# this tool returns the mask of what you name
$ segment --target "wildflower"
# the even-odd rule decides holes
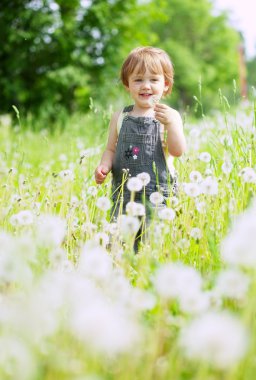
[[[97,195],[98,191],[96,186],[89,186],[87,190],[87,194],[92,196],[95,197]]]
[[[154,105],[158,103],[160,99],[158,96],[154,95],[152,95],[149,99],[150,106],[153,107],[154,107]]]
[[[111,234],[111,235],[115,235],[118,231],[118,227],[117,223],[111,222],[113,223],[109,223],[105,228],[105,230]]]
[[[186,266],[180,263],[173,263],[164,265],[159,269],[157,271],[154,280],[155,287],[160,296],[166,299],[180,298],[185,293],[186,293],[188,288],[200,291],[202,280],[200,275],[193,267]]]
[[[64,170],[63,170],[58,174],[60,178],[61,178],[66,181],[73,181],[74,179],[74,174],[72,170],[68,169]]]
[[[145,186],[150,182],[150,175],[148,173],[144,172],[140,173],[136,176],[142,181],[144,187]]]
[[[199,159],[199,160],[205,162],[205,163],[209,163],[211,161],[211,157],[210,153],[206,152],[202,152],[201,154],[200,152]]]
[[[140,224],[139,219],[136,217],[128,215],[121,215],[118,217],[118,221],[117,221],[120,232],[122,236],[130,236],[135,234],[139,230]]]
[[[14,283],[22,284],[23,286],[26,284],[30,285],[33,278],[31,270],[26,260],[25,254],[22,255],[20,251],[24,247],[20,247],[19,240],[12,236],[8,234],[4,233],[0,233],[0,285],[4,285]]]
[[[208,295],[200,290],[200,289],[188,287],[186,292],[182,292],[181,296],[179,298],[179,304],[182,311],[186,313],[193,314],[199,314],[204,312],[209,308],[210,304],[210,300]]]
[[[1,350],[0,357],[0,365],[2,373],[8,374],[8,378],[24,380],[36,378],[36,368],[34,356],[32,352],[29,344],[27,344],[16,336],[10,336],[6,337],[4,336],[0,338],[0,346],[6,348],[3,350]]]
[[[61,218],[57,216],[49,215],[42,215],[37,218],[36,224],[36,232],[35,230],[37,241],[41,244],[48,246],[57,246],[61,244],[65,236],[66,232],[66,221]]]
[[[206,202],[202,201],[198,202],[200,201],[196,202],[195,201],[195,206],[198,212],[200,213],[204,213],[206,210]]]
[[[113,356],[133,350],[140,340],[140,332],[139,327],[135,320],[131,318],[124,308],[118,304],[111,303],[101,296],[97,296],[89,305],[82,305],[83,307],[76,304],[76,308],[71,311],[71,316],[70,320],[71,324],[71,328],[74,334],[91,349],[99,353]]]
[[[179,199],[175,196],[174,196],[170,198],[170,202],[172,207],[176,207],[179,203]]]
[[[212,169],[208,168],[206,169],[204,174],[207,176],[211,176],[213,173]]]
[[[143,183],[141,179],[138,177],[130,177],[127,182],[127,186],[128,190],[132,192],[136,192],[141,191],[143,187]]]
[[[165,207],[163,208],[158,211],[158,215],[160,219],[164,220],[171,221],[175,218],[176,213],[175,212],[172,208]]]
[[[143,204],[136,202],[128,202],[126,206],[126,211],[128,215],[135,216],[144,216],[145,214],[145,206]]]
[[[104,247],[106,247],[109,243],[109,237],[107,233],[103,232],[98,232],[98,233],[94,235],[94,241],[98,244]]]
[[[243,170],[239,173],[242,179],[245,183],[256,183],[256,174],[253,168],[247,167],[243,169],[241,169]]]
[[[162,203],[164,200],[164,198],[162,194],[158,192],[155,192],[151,193],[149,198],[151,203],[155,204],[153,205],[158,205]]]
[[[230,174],[233,168],[233,164],[228,160],[225,160],[222,165],[221,168],[223,173],[226,174]]]
[[[196,183],[200,183],[202,180],[202,176],[200,172],[198,171],[192,171],[189,176],[189,177],[191,181],[191,182]]]
[[[88,278],[92,279],[96,281],[103,281],[110,279],[112,272],[112,262],[110,257],[105,249],[94,242],[89,241],[83,246],[78,265],[78,269],[80,273],[81,273]]]
[[[201,192],[200,187],[197,183],[193,183],[189,182],[191,183],[183,183],[183,187],[184,191],[188,196],[193,197],[197,197]]]
[[[96,202],[96,206],[103,211],[105,211],[109,210],[111,206],[111,202],[109,198],[107,197],[99,197]]]
[[[190,236],[194,239],[196,240],[200,240],[202,237],[202,232],[200,228],[194,227],[196,228],[192,228],[190,232]]]
[[[248,343],[248,337],[246,329],[244,327],[233,315],[224,313],[208,312],[193,321],[181,331],[180,342],[181,348],[186,356],[191,359],[198,360],[208,363],[219,369],[227,369],[236,365],[239,360],[243,357],[246,351]]]
[[[211,195],[217,195],[218,193],[218,183],[216,179],[217,178],[210,177],[208,177],[202,181],[200,185],[201,188],[201,192],[204,194]]]
[[[16,214],[12,215],[10,219],[10,223],[14,226],[27,226],[33,224],[34,220],[34,216],[32,212],[29,210],[23,210]]]
[[[52,265],[57,267],[61,265],[67,258],[66,256],[66,252],[61,248],[59,247],[55,247],[57,248],[52,249],[49,254],[49,259]]]
[[[190,241],[188,239],[184,238],[180,239],[177,243],[177,245],[183,252],[184,254],[184,251],[188,250],[190,246]]]
[[[215,290],[223,297],[229,298],[237,300],[243,300],[245,297],[248,290],[249,284],[249,278],[243,273],[239,270],[234,268],[230,268],[223,271],[218,275],[216,282]]]

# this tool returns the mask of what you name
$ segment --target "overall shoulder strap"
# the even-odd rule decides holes
[[[125,113],[122,111],[121,111],[118,117],[117,122],[117,135],[119,135],[121,128],[123,120],[126,114],[127,113]]]
[[[118,117],[117,124],[117,134],[119,135],[122,125],[124,117],[133,109],[133,105],[128,106],[124,107],[124,108],[120,113]]]

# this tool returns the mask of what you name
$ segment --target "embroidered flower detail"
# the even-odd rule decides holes
[[[132,148],[132,151],[134,155],[138,155],[139,151],[140,151],[139,147],[136,147],[136,146]]]
[[[128,159],[133,156],[133,152],[131,148],[127,148],[129,149],[125,150],[125,158]]]
[[[133,155],[133,159],[136,160],[138,158],[137,155]]]

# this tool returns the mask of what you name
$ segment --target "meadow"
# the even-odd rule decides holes
[[[72,115],[63,129],[61,123],[52,132],[47,124],[34,132],[30,121],[21,119],[18,110],[11,121],[6,115],[0,118],[0,227],[0,327],[0,378],[4,380],[168,380],[254,380],[256,368],[255,303],[256,281],[256,161],[255,148],[256,138],[255,103],[244,101],[239,108],[231,110],[223,97],[220,108],[213,116],[194,121],[186,117],[185,126],[188,148],[184,156],[174,161],[179,178],[179,194],[168,199],[165,212],[156,211],[145,242],[136,256],[133,251],[133,239],[141,210],[131,207],[130,213],[115,223],[110,221],[111,199],[111,178],[101,186],[96,186],[93,175],[106,141],[108,120],[112,108],[103,113],[92,105],[89,115]],[[161,196],[155,196],[154,203],[161,202]]]

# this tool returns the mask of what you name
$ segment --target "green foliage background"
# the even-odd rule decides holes
[[[213,108],[217,102],[219,87],[227,95],[231,94],[233,79],[239,83],[238,48],[240,41],[239,34],[228,25],[227,14],[214,15],[212,0],[126,0],[2,0],[0,6],[0,31],[2,38],[2,44],[0,52],[0,84],[1,92],[0,113],[10,112],[12,103],[25,113],[31,111],[40,115],[48,121],[64,114],[79,111],[86,112],[89,108],[89,97],[104,107],[112,103],[122,102],[126,95],[120,90],[119,73],[121,63],[131,49],[139,45],[155,45],[166,49],[174,62],[175,72],[175,86],[171,101],[174,106],[185,108],[194,104],[194,94],[199,100],[202,95],[205,109]],[[199,93],[199,81],[202,85],[202,94]]]

